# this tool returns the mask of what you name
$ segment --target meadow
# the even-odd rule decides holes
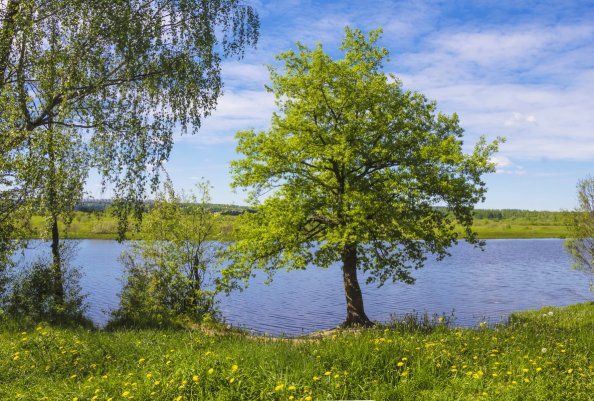
[[[45,324],[29,325],[4,320],[0,326],[0,400],[168,400],[348,400],[591,400],[594,393],[594,302],[513,314],[509,323],[491,327],[481,324],[475,328],[449,328],[447,318],[406,319],[386,326],[354,331],[335,331],[293,339],[252,337],[240,332],[209,326],[183,330],[129,330],[103,331],[74,328],[51,327]]]
[[[502,238],[565,238],[567,234],[566,217],[566,212],[546,212],[515,210],[476,210],[474,228],[481,238],[485,239]],[[65,230],[63,223],[61,227],[63,238],[76,239],[117,239],[117,221],[107,210],[93,211],[77,211],[69,228]],[[237,213],[240,209],[236,207],[231,214],[221,213],[218,220],[218,225],[212,232],[219,233],[217,239],[228,240],[236,239],[241,236],[237,221]],[[40,216],[34,216],[31,221],[31,238],[42,238],[44,230],[44,219]],[[139,235],[132,229],[128,234],[129,239],[140,239]],[[218,205],[216,212],[227,205]]]

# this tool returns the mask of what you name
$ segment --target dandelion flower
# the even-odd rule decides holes
[[[214,373],[214,368],[210,368],[207,373],[210,375]]]
[[[289,391],[294,391],[296,390],[296,386],[294,385],[292,385],[287,388]]]
[[[234,364],[231,368],[232,372],[234,372],[238,370],[238,365]]]
[[[198,382],[199,378],[199,376],[195,375],[194,374],[192,378],[193,382]]]
[[[280,383],[282,384],[278,384],[275,388],[274,391],[278,392],[282,390],[283,390],[284,386],[284,384]]]

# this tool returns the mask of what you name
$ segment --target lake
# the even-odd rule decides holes
[[[506,239],[502,240],[488,240],[484,252],[463,242],[451,249],[452,256],[440,262],[428,258],[425,268],[413,272],[417,284],[387,283],[381,288],[364,284],[365,278],[360,275],[366,311],[371,320],[385,321],[409,313],[454,314],[456,326],[473,326],[484,320],[495,323],[506,318],[510,312],[538,308],[548,305],[561,306],[591,300],[593,296],[588,285],[591,275],[571,269],[571,261],[563,247],[563,239]],[[265,275],[257,274],[245,291],[220,297],[220,308],[227,323],[260,333],[296,335],[333,327],[341,323],[345,316],[346,310],[340,265],[336,264],[328,269],[312,267],[304,271],[279,271],[271,285],[264,284]],[[83,276],[81,283],[90,306],[88,315],[98,325],[104,325],[108,317],[108,311],[118,305],[117,295],[121,288],[122,267],[117,258],[125,246],[114,241],[96,240],[80,240],[75,264],[82,268]],[[22,259],[30,260],[40,253],[49,251],[49,244],[34,240]]]

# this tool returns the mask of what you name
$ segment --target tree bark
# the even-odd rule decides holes
[[[51,247],[53,259],[52,267],[53,275],[53,288],[55,300],[58,307],[64,306],[64,282],[62,268],[60,249],[60,242],[57,216],[53,215],[52,218],[52,225],[51,229],[52,235],[52,242]]]
[[[56,188],[58,179],[55,165],[54,138],[50,121],[49,132],[49,149],[48,153],[49,161],[49,192],[48,196],[51,220],[51,229],[52,241],[51,245],[52,255],[53,289],[56,305],[60,312],[65,303],[64,282],[60,245],[60,239],[58,223],[58,214],[57,210],[59,206],[57,203],[57,192]]]
[[[355,243],[344,247],[342,251],[343,271],[343,278],[347,308],[347,316],[343,325],[344,327],[359,326],[372,326],[373,324],[364,312],[363,297],[357,277],[357,247]]]

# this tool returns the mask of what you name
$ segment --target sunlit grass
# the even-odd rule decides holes
[[[550,308],[513,315],[510,324],[493,327],[482,325],[474,329],[448,328],[443,321],[435,320],[430,327],[405,324],[354,332],[335,332],[322,337],[284,340],[251,337],[241,334],[217,331],[213,334],[200,330],[175,331],[159,330],[129,330],[109,332],[54,328],[42,324],[24,328],[12,322],[4,322],[0,331],[0,399],[13,400],[202,400],[324,400],[357,399],[392,400],[590,400],[594,391],[594,304],[589,303],[563,308]]]
[[[561,212],[524,212],[536,215],[532,217],[513,217],[498,219],[477,218],[473,227],[482,239],[500,238],[565,238],[567,234],[567,229]],[[76,212],[73,220],[67,231],[61,223],[61,230],[63,238],[78,239],[117,239],[117,220],[107,212],[101,213]],[[218,233],[218,238],[224,240],[232,240],[241,236],[236,217],[231,215],[221,215],[218,223],[218,227],[214,232]],[[32,238],[41,238],[43,235],[44,219],[35,215],[32,219]],[[139,239],[138,234],[131,229],[127,235],[132,239]]]

